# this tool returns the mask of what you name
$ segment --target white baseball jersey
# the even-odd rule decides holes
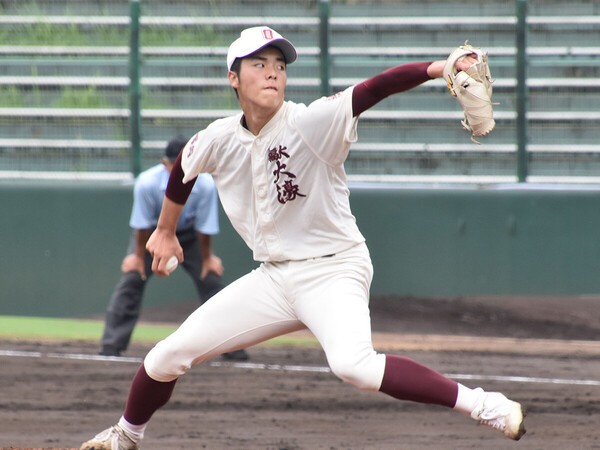
[[[182,164],[186,183],[202,172],[212,173],[223,207],[234,227],[251,249],[256,261],[277,261],[300,260],[338,253],[364,241],[349,207],[349,196],[343,164],[348,154],[351,143],[357,140],[357,121],[352,112],[352,86],[337,95],[317,100],[308,106],[287,101],[256,137],[241,125],[242,114],[218,120],[191,138],[183,151]]]

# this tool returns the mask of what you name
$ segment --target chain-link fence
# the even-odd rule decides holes
[[[349,175],[356,179],[416,181],[516,181],[519,146],[525,144],[528,181],[599,181],[600,157],[600,3],[584,0],[560,1],[536,0],[527,2],[526,102],[528,109],[525,140],[519,138],[517,107],[517,2],[483,1],[403,1],[243,0],[221,1],[142,0],[139,4],[139,62],[132,68],[132,3],[128,0],[1,0],[0,9],[0,169],[4,174],[50,172],[94,176],[124,175],[136,171],[136,155],[141,170],[157,162],[167,141],[174,136],[188,137],[218,117],[235,113],[239,105],[228,83],[225,59],[228,44],[247,26],[268,24],[293,41],[299,50],[300,59],[289,68],[288,99],[308,103],[323,94],[332,93],[403,62],[441,59],[465,40],[489,50],[494,81],[497,128],[477,146],[459,124],[462,114],[457,102],[449,96],[442,80],[431,81],[409,92],[390,97],[364,114],[359,123],[359,136],[346,165]],[[131,100],[139,80],[139,154],[133,125],[138,117]]]

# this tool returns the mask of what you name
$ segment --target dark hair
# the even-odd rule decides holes
[[[180,137],[173,139],[169,141],[166,147],[164,156],[172,162],[176,160],[180,152],[187,143],[188,140]]]
[[[242,59],[240,58],[236,58],[232,64],[231,68],[230,70],[235,73],[237,74],[239,80],[241,68],[241,63]],[[237,98],[239,99],[239,95],[237,89],[233,88],[235,92]]]

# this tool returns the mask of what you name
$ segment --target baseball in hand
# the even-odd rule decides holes
[[[172,256],[167,262],[165,268],[165,270],[169,273],[173,272],[177,267],[178,265],[178,260],[176,256]]]

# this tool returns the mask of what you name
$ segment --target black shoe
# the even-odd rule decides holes
[[[105,356],[120,357],[121,355],[121,351],[116,349],[115,347],[109,346],[103,346],[100,351],[98,355]]]
[[[244,349],[242,349],[231,352],[224,353],[221,355],[223,359],[233,361],[245,361],[249,359],[249,355],[248,354]]]

